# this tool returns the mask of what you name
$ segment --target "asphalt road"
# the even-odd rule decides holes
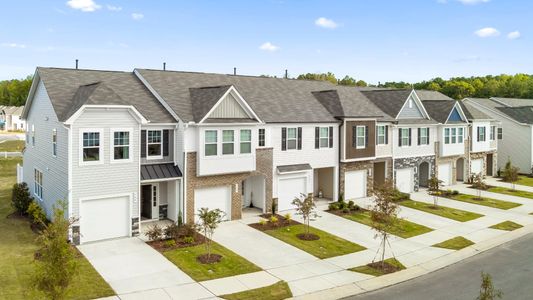
[[[481,270],[492,275],[494,287],[503,291],[503,299],[533,299],[533,233],[519,239],[500,246],[443,269],[415,279],[384,289],[348,298],[352,300],[375,300],[379,299],[410,300],[434,300],[469,299],[474,300],[478,296],[481,280]]]

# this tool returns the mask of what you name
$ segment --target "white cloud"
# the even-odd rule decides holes
[[[315,20],[315,25],[319,26],[320,27],[331,29],[338,27],[338,24],[332,20],[324,17],[321,17]]]
[[[490,1],[491,0],[456,0],[458,1],[465,5],[474,5],[482,3],[486,3]]]
[[[512,40],[517,39],[521,37],[521,33],[518,31],[514,31],[512,32],[511,32],[507,34],[507,38]]]
[[[489,37],[495,37],[500,35],[500,32],[496,29],[491,27],[487,27],[478,30],[474,32],[477,36],[484,38]]]
[[[131,16],[134,20],[140,20],[144,18],[144,15],[140,13],[132,13]]]
[[[22,44],[12,43],[2,43],[1,45],[4,47],[15,48],[19,48],[23,49],[26,48],[26,45]]]
[[[275,45],[270,42],[265,42],[258,48],[265,51],[274,52],[280,49],[280,47]]]
[[[80,10],[84,12],[93,12],[101,8],[101,5],[96,4],[93,0],[70,0],[66,2],[67,5],[73,9]]]
[[[106,5],[107,9],[111,11],[117,11],[117,12],[122,10],[122,7],[118,6],[108,5]]]

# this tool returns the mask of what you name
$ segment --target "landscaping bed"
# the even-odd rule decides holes
[[[219,296],[221,298],[229,300],[249,300],[253,299],[270,300],[280,300],[290,298],[292,297],[292,293],[287,283],[283,281],[279,282],[269,286],[250,290],[245,291],[237,293]]]
[[[352,271],[365,274],[375,276],[380,276],[392,273],[406,269],[397,259],[393,258],[389,258],[384,261],[384,263],[380,262],[376,262],[370,263],[366,265],[352,268],[348,270]]]
[[[433,204],[411,200],[405,200],[398,203],[401,204],[400,205],[414,209],[422,211],[436,215],[447,218],[462,222],[473,220],[483,216],[483,215],[467,211],[452,208],[438,205],[436,208]]]
[[[447,198],[458,201],[490,207],[507,210],[513,208],[517,207],[522,205],[522,204],[500,200],[490,198],[481,196],[481,198],[477,197],[479,196],[458,193],[457,191],[441,191],[440,197]]]
[[[433,245],[432,247],[436,247],[448,249],[453,250],[459,250],[472,245],[475,243],[461,236],[458,236],[451,239]]]
[[[488,228],[503,230],[508,231],[512,231],[523,227],[523,226],[514,222],[510,221],[504,221],[504,222],[491,226]]]

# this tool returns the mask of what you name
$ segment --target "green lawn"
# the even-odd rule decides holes
[[[291,291],[287,283],[283,281],[281,281],[273,285],[261,288],[249,290],[237,293],[219,296],[221,298],[231,300],[254,300],[258,299],[265,300],[280,300],[289,298],[293,297]]]
[[[362,265],[364,266],[360,266],[349,269],[351,271],[362,273],[369,275],[376,276],[380,276],[385,275],[385,273],[378,269],[371,267],[367,265]],[[389,264],[397,267],[401,269],[401,270],[405,269],[405,265],[404,267],[397,259],[393,258],[389,258],[384,261]]]
[[[525,176],[519,176],[519,180],[515,183],[521,185],[529,186],[533,187],[533,178],[532,178]]]
[[[402,219],[398,218],[395,227],[388,233],[404,238],[408,238],[422,234],[432,231],[432,229],[425,226]],[[371,227],[372,222],[370,212],[365,210],[361,210],[354,213],[342,215],[347,219],[361,223]]]
[[[260,271],[261,269],[245,259],[226,248],[212,241],[212,253],[222,255],[222,258],[220,262],[211,264],[203,264],[197,261],[197,256],[207,253],[204,244],[188,247],[180,248],[163,252],[163,255],[196,281],[202,281]]]
[[[310,241],[298,239],[297,234],[305,233],[305,227],[302,223],[297,225],[292,225],[264,231],[266,233],[313,255],[319,258],[323,259],[356,252],[366,249],[362,246],[343,239],[328,233],[312,227],[310,229],[310,233],[318,235],[321,239]]]
[[[422,202],[410,200],[406,200],[398,203],[403,206],[433,214],[458,221],[463,222],[469,221],[483,216],[483,215],[467,211],[441,206],[439,204],[438,208],[434,208],[433,204]]]
[[[482,199],[481,200],[477,199],[477,195],[473,195],[463,194],[453,195],[446,197],[454,200],[480,205],[501,209],[507,210],[516,207],[521,206],[522,204],[511,202],[505,201],[489,198],[484,196],[482,191],[481,195]]]
[[[486,191],[497,193],[526,198],[533,199],[533,193],[525,191],[516,190],[510,189],[512,188],[500,187],[491,187]]]
[[[21,162],[20,158],[0,159],[0,271],[0,287],[0,299],[20,299],[41,298],[32,293],[29,287],[33,269],[33,257],[37,247],[35,241],[37,236],[32,232],[26,219],[6,218],[12,211],[10,204],[12,186],[16,181],[16,164]],[[114,292],[82,255],[79,259],[80,269],[69,290],[67,299],[90,299],[115,295]]]
[[[503,230],[508,231],[512,231],[523,227],[523,226],[514,222],[510,221],[506,221],[504,222],[490,226],[490,228],[495,229]]]
[[[25,142],[20,140],[10,140],[0,143],[0,152],[21,152],[25,145]]]
[[[475,243],[461,236],[458,236],[453,238],[434,245],[432,246],[442,248],[454,250],[459,250],[472,245]]]

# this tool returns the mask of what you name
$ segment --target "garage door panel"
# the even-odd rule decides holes
[[[396,172],[396,186],[398,190],[405,193],[409,193],[413,192],[414,187],[413,186],[413,176],[414,172],[412,168],[405,168],[403,169],[397,169]]]
[[[347,171],[345,174],[345,199],[350,199],[361,198],[366,197],[367,191],[366,192],[367,180],[367,170],[358,170],[356,171]]]
[[[123,197],[107,198],[103,199],[85,200],[81,202],[80,217],[80,225],[81,243],[130,236],[130,200],[128,196]]]
[[[296,178],[292,178],[280,179],[278,182],[278,210],[281,211],[293,209],[292,201],[297,197],[301,197],[301,194],[307,195],[307,177],[298,177]]]
[[[443,164],[439,164],[438,167],[438,179],[443,182],[441,184],[444,186],[450,185],[451,183],[451,164],[449,163],[445,163]]]
[[[195,219],[197,218],[196,215],[199,209],[205,207],[210,210],[219,209],[225,213],[224,220],[228,220],[231,219],[231,212],[230,208],[231,202],[231,186],[221,186],[219,187],[203,188],[195,190]]]
[[[483,169],[483,159],[473,159],[471,162],[471,171],[472,175],[477,174],[478,174],[482,173]]]

